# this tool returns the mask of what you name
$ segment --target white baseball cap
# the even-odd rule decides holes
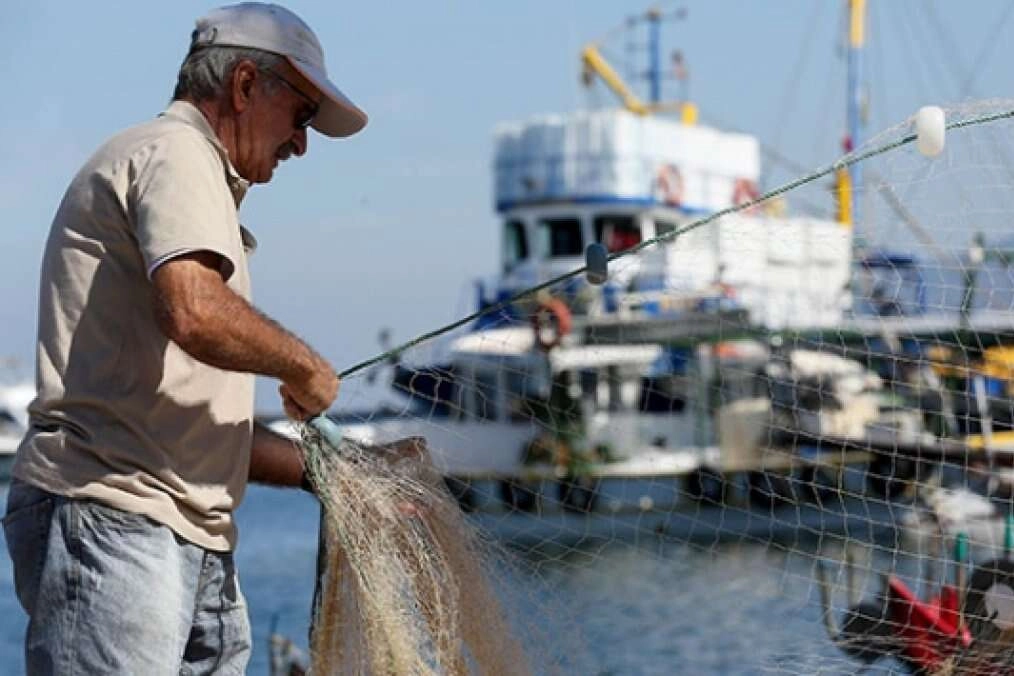
[[[322,92],[320,107],[310,126],[322,134],[331,137],[347,137],[359,131],[367,124],[368,117],[328,79],[322,48],[316,36],[306,23],[291,11],[278,5],[254,2],[246,2],[215,9],[197,20],[191,43],[191,50],[211,46],[226,46],[258,49],[285,57],[294,68]]]

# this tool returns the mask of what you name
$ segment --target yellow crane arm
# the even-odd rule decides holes
[[[647,104],[639,99],[627,86],[620,76],[604,58],[595,44],[588,44],[582,50],[581,57],[586,79],[590,81],[591,76],[598,76],[621,100],[625,109],[639,115],[644,115],[664,111],[678,111],[684,124],[692,125],[697,123],[698,113],[696,106],[689,101],[666,103]]]
[[[648,107],[637,97],[631,92],[622,79],[603,57],[594,44],[590,44],[585,46],[581,53],[581,58],[586,73],[595,74],[621,99],[625,108],[633,113],[644,115],[650,112]]]

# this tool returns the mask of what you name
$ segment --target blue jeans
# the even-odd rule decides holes
[[[170,529],[146,517],[118,510],[93,501],[68,499],[15,480],[11,484],[4,527],[8,549],[13,562],[16,593],[29,618],[25,648],[26,671],[30,676],[57,674],[124,674],[143,676],[215,674],[221,676],[244,673],[251,647],[249,620],[231,553],[211,552],[181,539]]]

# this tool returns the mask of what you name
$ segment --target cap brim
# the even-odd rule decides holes
[[[290,57],[288,60],[295,69],[318,88],[322,94],[319,109],[310,126],[321,134],[330,137],[345,137],[353,135],[363,129],[368,121],[368,116],[336,87],[319,68]]]

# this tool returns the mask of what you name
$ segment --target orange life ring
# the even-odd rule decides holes
[[[558,298],[550,298],[541,302],[531,316],[531,320],[536,342],[540,349],[548,351],[559,345],[562,338],[570,333],[572,329],[572,315],[566,304]]]
[[[656,178],[656,183],[659,195],[664,204],[671,206],[681,206],[684,196],[684,182],[681,174],[677,166],[673,164],[664,164],[659,169]]]
[[[743,178],[735,179],[733,190],[732,199],[733,206],[739,207],[754,201],[760,196],[759,189],[756,182]],[[756,209],[757,204],[747,210],[751,211]]]

